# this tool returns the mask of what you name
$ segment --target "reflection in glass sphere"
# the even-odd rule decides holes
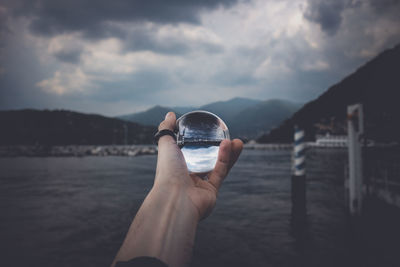
[[[193,173],[207,173],[213,169],[217,160],[219,147],[222,140],[230,138],[228,129],[226,125],[219,117],[212,113],[204,111],[195,111],[184,114],[177,121],[177,128],[178,132],[177,137],[177,143],[183,154],[189,171]]]

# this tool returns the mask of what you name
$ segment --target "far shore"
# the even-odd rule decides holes
[[[157,146],[149,144],[148,145],[144,144],[145,145],[63,145],[56,145],[52,146],[44,145],[6,145],[0,146],[0,157],[21,157],[19,156],[28,157],[73,157],[96,156],[122,156],[133,157],[143,155],[157,155]],[[292,149],[292,144],[262,144],[252,143],[250,144],[245,144],[244,149],[278,150]]]
[[[157,147],[154,145],[68,145],[62,146],[58,145],[54,146],[46,146],[40,145],[32,146],[18,145],[20,146],[13,145],[15,146],[0,146],[0,157],[16,157],[20,156],[33,157],[73,157],[96,156],[124,156],[133,157],[141,155],[153,155],[157,154]]]

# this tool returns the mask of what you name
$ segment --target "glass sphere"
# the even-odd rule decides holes
[[[181,150],[184,156],[189,172],[200,174],[205,174],[213,170],[217,160],[220,142],[225,139],[230,139],[229,131],[225,123],[216,115],[210,112],[204,111],[194,111],[185,114],[177,120],[177,143]]]

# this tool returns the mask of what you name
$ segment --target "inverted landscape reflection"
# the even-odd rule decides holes
[[[178,132],[177,137],[177,144],[181,149],[184,156],[189,171],[193,173],[206,173],[212,170],[216,163],[218,155],[219,146],[222,140],[229,139],[229,131],[227,126],[219,117],[212,113],[204,111],[194,111],[185,114],[177,120],[177,128]]]

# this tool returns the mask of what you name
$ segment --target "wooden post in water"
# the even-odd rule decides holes
[[[304,135],[304,131],[296,126],[295,125],[294,144],[293,172],[291,183],[292,212],[293,223],[297,225],[304,225],[306,217],[306,184],[305,161],[305,152]]]
[[[349,105],[347,109],[348,129],[348,146],[349,166],[348,195],[348,205],[349,211],[351,215],[356,215],[361,213],[363,195],[362,197],[363,177],[362,154],[362,147],[361,145],[364,131],[363,118],[363,109],[362,104]]]

